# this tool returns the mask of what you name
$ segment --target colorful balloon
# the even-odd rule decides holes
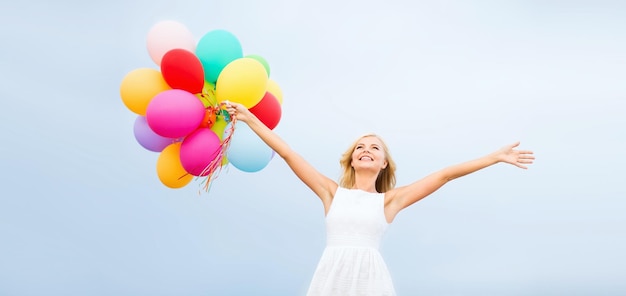
[[[147,48],[150,56],[156,65],[161,65],[163,56],[170,50],[178,48],[187,50],[194,53],[196,46],[193,34],[182,24],[175,21],[168,20],[157,23],[151,28],[147,36]]]
[[[266,59],[259,55],[253,54],[249,54],[251,55],[246,55],[245,57],[254,59],[260,62],[264,67],[269,78],[270,74],[270,68],[269,64]]]
[[[262,99],[258,104],[249,109],[259,120],[265,124],[268,128],[273,129],[277,126],[281,118],[282,113],[280,104],[273,94],[267,91],[265,95]]]
[[[154,96],[166,90],[171,89],[158,70],[147,68],[139,68],[128,73],[123,79],[120,86],[120,95],[123,102],[130,111],[142,116],[146,114],[147,107]]]
[[[217,81],[216,88],[216,96],[219,102],[227,101],[238,102],[249,108],[257,104],[263,97],[266,91],[268,78],[265,69],[261,63],[254,59],[250,58],[241,58],[231,62],[224,68]]]
[[[215,85],[205,80],[204,83],[203,90],[202,88],[202,93],[198,94],[197,95],[200,100],[201,100],[205,107],[212,107],[218,104],[218,102],[215,93]]]
[[[193,179],[192,175],[185,171],[180,161],[180,156],[181,142],[176,142],[164,148],[157,160],[156,169],[159,180],[166,186],[174,189],[183,187],[189,183]]]
[[[228,160],[233,166],[242,171],[247,172],[256,172],[266,167],[269,162],[272,158],[272,149],[263,142],[250,128],[246,123],[237,123],[235,126],[235,130],[232,135],[230,144],[227,153]],[[226,128],[225,138],[229,135],[231,122]]]
[[[224,118],[223,116],[216,116],[215,122],[214,123],[211,127],[211,131],[212,130],[217,134],[220,139],[220,141],[223,141],[224,132],[226,127],[228,123]]]
[[[171,88],[185,90],[193,94],[200,93],[202,92],[204,85],[204,74],[202,66],[197,57],[191,52],[184,49],[173,49],[164,54],[161,64],[161,72],[164,79]]]
[[[267,91],[273,94],[281,105],[282,105],[283,101],[283,93],[280,87],[274,80],[270,79],[268,79],[267,87]]]
[[[199,127],[204,128],[210,128],[215,124],[217,117],[216,110],[212,107],[207,107],[205,110],[205,114],[199,126]]]
[[[178,140],[170,138],[163,137],[157,134],[151,130],[147,122],[146,117],[142,116],[138,116],[135,121],[134,126],[134,135],[138,143],[144,148],[150,151],[157,152],[161,152],[164,148]]]
[[[195,176],[207,176],[210,172],[205,170],[216,158],[221,149],[220,140],[218,136],[211,130],[207,128],[200,128],[190,134],[183,140],[180,153],[181,162],[186,171]]]
[[[241,45],[238,39],[230,32],[223,30],[214,30],[205,34],[199,41],[195,51],[196,55],[202,63],[204,70],[205,80],[212,83],[216,82],[221,72],[230,62],[243,57],[243,53]]]
[[[165,91],[155,96],[148,106],[146,114],[147,121],[151,129],[157,134],[164,137],[175,138],[184,137],[196,129],[200,124],[205,114],[205,109],[203,105],[197,97],[187,91],[174,89]]]

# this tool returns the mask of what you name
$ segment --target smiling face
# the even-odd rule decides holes
[[[379,171],[387,167],[387,161],[385,155],[384,145],[378,137],[372,136],[367,136],[360,139],[357,143],[352,153],[351,162],[351,166],[356,170],[361,169],[374,170]]]
[[[382,139],[375,134],[368,134],[359,138],[343,153],[339,162],[343,171],[339,181],[340,186],[346,188],[351,188],[355,185],[356,179],[356,171],[367,171],[378,174],[376,181],[376,190],[379,192],[385,192],[393,188],[396,182],[395,175],[396,165],[391,156],[387,147]]]

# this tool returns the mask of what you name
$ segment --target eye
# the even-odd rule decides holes
[[[380,150],[380,148],[376,146],[374,146],[373,149],[378,150]]]
[[[358,150],[363,148],[364,147],[360,145],[356,147],[355,150]]]

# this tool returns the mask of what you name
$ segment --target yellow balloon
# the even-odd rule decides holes
[[[120,86],[120,95],[123,102],[129,110],[139,115],[145,116],[148,105],[154,96],[163,91],[171,89],[162,76],[159,70],[148,68],[139,68],[128,73],[123,79]]]
[[[274,95],[281,105],[282,105],[283,101],[283,95],[282,91],[280,87],[275,81],[270,78],[269,80],[268,78],[267,91]]]
[[[186,172],[181,163],[180,158],[180,154],[181,142],[176,142],[169,145],[162,150],[157,160],[157,174],[161,182],[166,186],[174,189],[183,187],[189,183],[194,176]]]
[[[240,103],[246,107],[250,108],[257,104],[263,97],[267,89],[268,76],[264,66],[257,60],[250,58],[239,58],[229,63],[221,72],[216,83],[216,96],[219,102],[230,101]]]

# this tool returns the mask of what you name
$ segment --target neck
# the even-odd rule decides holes
[[[368,192],[377,193],[376,186],[376,182],[378,175],[377,173],[366,173],[362,172],[364,173],[359,173],[355,174],[355,183],[353,187],[353,189],[357,189],[362,190]]]

